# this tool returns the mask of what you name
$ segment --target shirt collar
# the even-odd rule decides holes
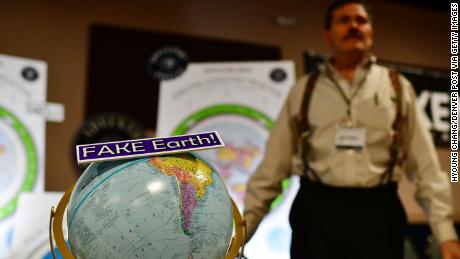
[[[324,62],[318,65],[318,67],[319,71],[323,72],[327,72],[331,74],[340,75],[332,64],[332,57],[327,57]],[[364,69],[362,70],[368,71],[371,66],[377,62],[377,57],[373,54],[369,54],[367,58],[360,63],[357,68],[360,69]]]
[[[369,54],[367,58],[360,63],[357,67],[360,68],[367,68],[376,63],[377,62],[377,58],[375,55],[371,54]],[[335,69],[332,63],[332,61],[333,57],[328,57],[324,63],[325,63],[325,67],[326,69],[335,71]]]

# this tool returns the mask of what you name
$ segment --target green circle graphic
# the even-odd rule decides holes
[[[249,118],[263,125],[267,130],[271,130],[273,126],[273,121],[266,115],[254,109],[247,107],[239,105],[227,104],[222,104],[224,105],[219,105],[208,107],[198,111],[184,119],[176,128],[173,132],[173,135],[179,135],[184,134],[193,126],[200,121],[207,118],[220,115],[227,114],[238,115]]]
[[[237,115],[248,118],[260,124],[269,131],[273,128],[273,120],[263,113],[252,108],[240,105],[232,104],[222,104],[204,108],[192,114],[187,117],[176,127],[172,133],[172,135],[182,135],[187,133],[190,129],[192,127],[202,120],[212,117],[222,115]],[[288,189],[291,182],[289,178],[282,179],[281,186],[283,192],[276,197],[272,202],[270,206],[270,210],[272,210],[278,206],[282,202],[283,196],[284,191]]]
[[[32,190],[36,180],[37,176],[37,155],[35,147],[32,138],[25,127],[20,120],[16,118],[13,114],[1,106],[0,107],[0,119],[3,119],[8,122],[20,138],[22,143],[25,150],[26,158],[26,175],[24,180],[19,191],[15,194],[13,198],[7,202],[4,206],[0,207],[0,220],[5,218],[12,214],[16,209],[19,196],[20,192],[24,191],[28,191]]]

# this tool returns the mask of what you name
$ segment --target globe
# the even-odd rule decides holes
[[[85,171],[76,184],[67,209],[67,222],[69,247],[76,258],[182,258],[186,259],[195,258],[224,258],[229,247],[233,232],[233,213],[231,200],[223,182],[216,171],[196,154],[186,152],[186,154],[161,156],[146,158],[92,163]]]

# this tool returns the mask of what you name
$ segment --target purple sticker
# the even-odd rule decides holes
[[[102,161],[122,159],[142,157],[165,154],[179,153],[207,149],[222,147],[225,145],[217,131],[193,134],[167,137],[142,139],[91,144],[79,145],[76,147],[78,164],[87,163],[97,161]]]

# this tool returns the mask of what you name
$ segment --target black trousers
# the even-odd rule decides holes
[[[312,182],[306,179],[301,179],[301,186],[292,206],[289,219],[292,228],[291,259],[403,259],[404,236],[407,225],[407,218],[397,193],[397,184],[393,183],[371,188],[360,188],[334,187]]]

